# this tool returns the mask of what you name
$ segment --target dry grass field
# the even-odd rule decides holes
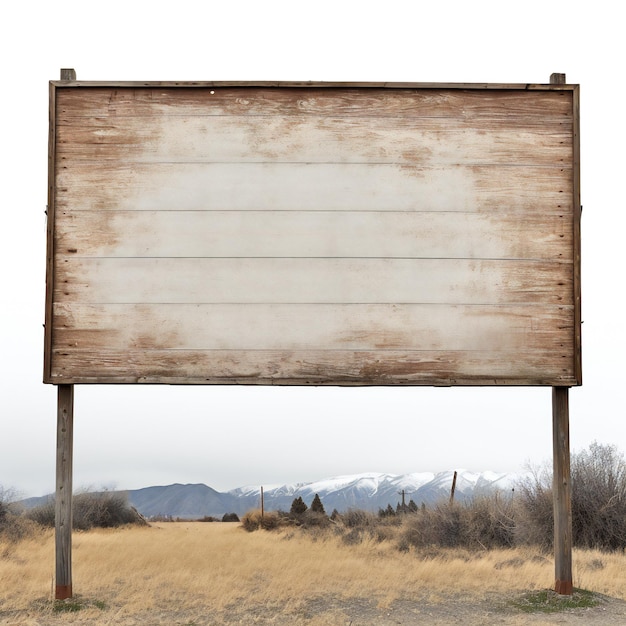
[[[538,592],[553,586],[553,560],[538,552],[518,549],[477,552],[434,550],[430,552],[400,551],[388,541],[367,540],[350,546],[331,533],[303,534],[299,529],[246,533],[238,523],[162,523],[149,526],[74,533],[73,568],[74,598],[64,603],[53,603],[54,533],[46,530],[15,543],[0,540],[0,625],[112,624],[125,626],[160,625],[258,624],[327,626],[413,624],[625,624],[626,616],[626,555],[587,551],[575,553],[575,586],[601,594],[597,607],[568,609],[554,614],[542,612]],[[532,601],[524,598],[531,591]]]

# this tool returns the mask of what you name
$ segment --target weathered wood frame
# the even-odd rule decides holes
[[[580,250],[580,187],[579,100],[578,85],[565,86],[565,74],[552,74],[550,85],[437,85],[406,83],[384,84],[358,83],[200,83],[78,83],[73,70],[61,70],[61,81],[50,82],[50,104],[48,238],[44,382],[58,384],[56,521],[56,599],[72,597],[71,548],[73,424],[73,383],[99,382],[238,383],[244,382],[296,384],[502,384],[551,385],[553,389],[552,407],[553,417],[555,548],[555,590],[562,594],[572,594],[572,578],[571,495],[569,453],[569,386],[582,383],[581,347]],[[260,378],[253,381],[236,376],[202,380],[179,377],[132,379],[93,376],[63,379],[52,375],[54,282],[55,273],[56,145],[56,88],[98,85],[128,87],[213,87],[246,86],[279,88],[314,87],[328,88],[425,89],[540,90],[566,89],[572,92],[573,111],[572,128],[572,219],[572,287],[570,304],[573,309],[572,340],[573,374],[567,379],[533,377],[498,381],[486,376],[450,381],[439,377],[390,380],[370,373],[354,380],[326,375],[311,380],[282,378]]]

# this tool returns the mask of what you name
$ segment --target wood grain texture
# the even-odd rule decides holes
[[[571,595],[573,588],[572,565],[572,552],[573,542],[571,496],[572,492],[570,458],[569,409],[569,388],[555,387],[552,391],[553,437],[553,499],[554,521],[555,583],[555,592],[564,595]]]
[[[57,398],[57,432],[56,465],[55,518],[55,599],[65,599],[72,596],[72,521],[73,449],[74,397],[74,390],[73,385],[59,384]]]
[[[573,88],[413,88],[223,85],[205,86],[74,84],[55,93],[53,196],[55,210],[47,323],[52,327],[46,372],[47,382],[248,382],[268,384],[577,384],[579,351],[574,345],[577,301],[575,208],[577,139]]]
[[[160,384],[250,384],[273,385],[431,385],[436,386],[469,385],[567,385],[575,382],[567,366],[573,355],[564,350],[557,355],[565,365],[557,377],[554,368],[555,354],[553,350],[503,351],[474,350],[470,351],[389,351],[313,350],[300,351],[174,350],[113,349],[107,348],[99,351],[99,360],[94,362],[91,350],[57,350],[53,380],[72,380],[73,375],[78,378],[74,382],[97,383],[102,381],[102,369],[106,368],[108,382],[128,384],[139,383]]]

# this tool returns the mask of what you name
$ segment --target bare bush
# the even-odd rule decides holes
[[[28,510],[25,514],[27,518],[45,527],[55,527],[55,503],[54,498],[50,498],[46,502]]]
[[[285,525],[286,516],[274,511],[262,513],[258,508],[247,512],[241,520],[242,526],[246,531],[251,532],[258,530],[273,530]]]
[[[25,518],[11,502],[15,497],[14,492],[6,490],[0,486],[0,541],[5,541],[8,543],[14,543],[24,538],[29,537],[36,533],[39,527],[31,521]]]
[[[573,455],[571,464],[572,480],[572,504],[573,542],[578,547],[618,550],[626,548],[626,464],[623,454],[619,453],[615,446],[603,445],[593,442],[588,450]]]
[[[72,508],[73,528],[77,530],[88,530],[95,527],[105,528],[112,527],[117,527],[127,524],[146,524],[144,518],[129,504],[127,494],[123,492],[103,491],[99,492],[87,492],[76,494],[73,498]],[[52,498],[45,503],[30,510],[26,514],[28,518],[44,526],[55,527],[55,502]]]
[[[572,538],[574,546],[614,551],[626,549],[626,462],[615,446],[600,444],[594,441],[587,450],[573,454],[571,458],[572,512]],[[520,485],[521,505],[517,521],[517,534],[520,542],[537,545],[549,550],[553,543],[553,496],[551,472],[535,472],[533,477]]]
[[[515,531],[517,544],[537,546],[543,551],[551,551],[553,544],[554,524],[552,478],[552,474],[546,470],[540,470],[534,469],[531,476],[520,482],[517,486],[516,496],[518,505],[516,512],[516,527]]]

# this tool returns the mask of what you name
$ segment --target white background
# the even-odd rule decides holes
[[[583,295],[583,387],[570,390],[572,450],[584,449],[594,440],[626,449],[623,393],[625,338],[623,322],[624,179],[624,85],[618,64],[624,55],[618,4],[536,1],[515,4],[500,2],[278,2],[72,2],[61,0],[50,4],[13,3],[1,12],[2,92],[2,201],[0,205],[0,486],[26,496],[53,492],[55,476],[56,388],[42,385],[47,179],[48,81],[59,78],[60,67],[74,67],[82,80],[276,80],[542,83],[554,72],[566,72],[568,82],[581,84]],[[373,471],[397,473],[451,469],[514,471],[551,461],[551,390],[544,388],[417,388],[79,387],[75,391],[74,486],[132,488],[177,482],[203,482],[221,491],[239,486],[316,480],[336,475]]]

